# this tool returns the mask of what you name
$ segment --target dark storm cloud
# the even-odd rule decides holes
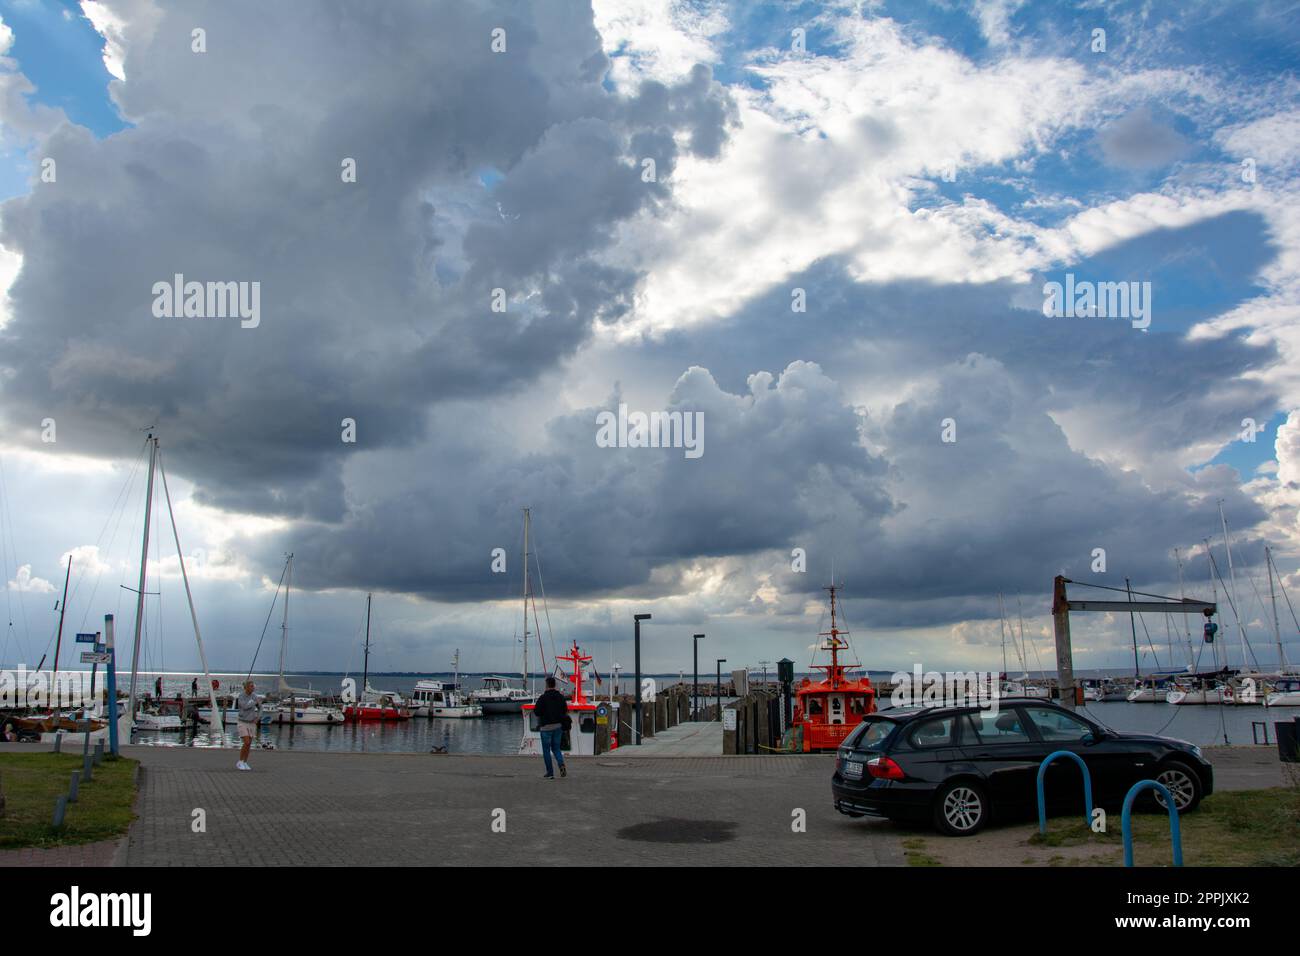
[[[595,263],[616,224],[668,195],[662,183],[643,184],[638,163],[646,144],[659,144],[668,171],[675,157],[674,134],[701,155],[715,155],[733,110],[705,69],[622,96],[601,86],[607,62],[584,4],[385,4],[382,17],[346,3],[282,4],[213,3],[163,9],[155,23],[134,23],[127,32],[126,83],[114,88],[120,108],[133,127],[102,141],[65,124],[37,148],[58,161],[59,180],[4,204],[2,241],[25,257],[0,347],[5,423],[33,440],[41,418],[56,418],[62,450],[119,457],[135,443],[134,431],[157,420],[174,469],[197,482],[199,500],[240,511],[337,519],[345,510],[341,470],[354,448],[340,442],[342,418],[356,419],[359,449],[406,445],[423,435],[427,410],[439,400],[515,389],[570,353],[586,338],[593,322],[621,316],[637,275]],[[237,320],[153,318],[151,288],[181,272],[187,280],[261,282],[261,322],[242,330]],[[206,29],[208,53],[191,53],[191,29]],[[510,298],[506,315],[489,310],[496,287]],[[344,157],[356,160],[357,183],[340,181]],[[491,31],[506,30],[506,53],[491,52]],[[485,169],[501,179],[484,188],[477,179]]]
[[[267,563],[292,539],[300,585],[315,588],[353,586],[414,592],[451,602],[502,597],[517,583],[521,507],[532,507],[548,594],[577,597],[628,588],[653,593],[650,575],[655,568],[691,557],[751,554],[795,542],[833,506],[856,528],[869,532],[893,506],[881,489],[885,468],[857,443],[860,417],[844,403],[837,387],[814,365],[796,362],[779,375],[756,374],[742,395],[722,391],[704,368],[692,368],[682,375],[662,408],[704,415],[704,455],[688,460],[679,448],[599,448],[595,409],[584,409],[550,421],[545,451],[521,456],[508,434],[485,427],[434,427],[430,446],[374,467],[403,473],[403,489],[391,494],[364,475],[357,475],[358,503],[346,523],[299,528],[256,544]],[[491,550],[503,547],[511,563],[506,577],[490,573]],[[438,463],[422,471],[417,461]]]

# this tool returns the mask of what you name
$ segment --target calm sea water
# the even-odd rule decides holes
[[[409,721],[297,727],[276,725],[261,728],[260,742],[277,748],[327,752],[404,752],[427,753],[435,747],[445,747],[449,753],[515,754],[522,734],[522,718],[515,714],[468,719],[413,718]],[[1252,744],[1252,722],[1267,723],[1269,742],[1277,739],[1273,724],[1300,716],[1300,708],[1264,708],[1260,706],[1175,706],[1163,703],[1091,702],[1085,712],[1099,722],[1118,731],[1158,733],[1206,746],[1229,744]],[[196,738],[187,731],[183,733],[134,733],[132,743],[165,746],[206,746],[206,731]],[[451,681],[451,675],[373,675],[370,684],[379,690],[409,694],[420,677]],[[287,677],[293,686],[337,694],[342,678],[338,675],[301,674]],[[162,675],[164,696],[190,692],[192,675]],[[236,688],[244,675],[215,675],[222,692]],[[275,675],[255,675],[251,677],[263,692],[275,686]],[[140,674],[139,693],[152,693],[156,674]],[[461,685],[468,691],[481,686],[481,677],[461,674]],[[678,675],[655,675],[661,687],[677,683]],[[628,693],[631,681],[624,677],[619,688]],[[124,691],[130,674],[123,674],[119,685]],[[227,743],[238,744],[231,733],[227,732]],[[609,689],[607,685],[597,689],[600,697]],[[1264,728],[1255,727],[1261,743]]]

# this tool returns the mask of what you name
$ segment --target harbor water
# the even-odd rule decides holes
[[[271,725],[260,728],[259,745],[280,749],[325,752],[387,752],[430,753],[435,747],[457,754],[514,754],[518,749],[523,721],[517,713],[469,719],[414,718],[404,721],[302,726]],[[1266,724],[1269,743],[1276,739],[1275,723],[1300,716],[1300,708],[1265,708],[1261,706],[1177,706],[1164,703],[1088,702],[1082,713],[1117,731],[1163,734],[1202,746],[1240,745],[1263,741],[1263,728],[1252,724]],[[183,732],[134,732],[132,743],[161,746],[206,746],[209,740],[205,729],[196,734],[187,729]],[[378,690],[409,695],[420,678],[451,681],[452,674],[398,675],[372,674],[370,684]],[[339,692],[342,675],[299,674],[286,677],[291,686],[333,694]],[[189,695],[194,675],[163,675],[163,696]],[[222,693],[236,688],[243,675],[215,675]],[[259,694],[275,687],[275,675],[252,675]],[[156,675],[141,673],[138,694],[153,693]],[[461,674],[461,685],[468,693],[482,685],[481,676]],[[662,688],[679,682],[680,675],[655,675]],[[626,694],[632,686],[625,676],[618,688]],[[226,730],[227,744],[237,744],[230,726]],[[608,685],[594,689],[597,699],[608,691]]]

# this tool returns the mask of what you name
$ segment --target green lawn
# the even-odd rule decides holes
[[[1179,817],[1185,866],[1300,866],[1300,790],[1288,786],[1261,790],[1219,792],[1205,799],[1196,811]],[[1035,834],[1026,841],[1032,845],[1061,846],[1092,846],[1098,849],[1098,862],[1111,862],[1111,857],[1122,861],[1121,815],[1115,812],[1108,817],[1108,833],[1091,834],[1079,820],[1061,817],[1049,821],[1047,836]],[[1172,858],[1168,817],[1165,813],[1133,813],[1134,859],[1137,865],[1168,865]]]
[[[0,789],[5,801],[4,815],[0,819],[0,849],[59,846],[104,840],[124,834],[135,816],[132,809],[135,796],[134,772],[137,761],[125,758],[106,759],[94,770],[93,781],[81,785],[77,803],[69,804],[62,831],[56,834],[51,827],[55,797],[67,793],[72,771],[82,768],[81,755],[35,752],[0,754]]]

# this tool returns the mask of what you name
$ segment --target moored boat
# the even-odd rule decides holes
[[[1300,706],[1300,678],[1284,677],[1276,681],[1271,692],[1265,695],[1263,703],[1266,707],[1285,706]]]
[[[469,696],[472,703],[480,707],[484,714],[519,713],[525,704],[532,703],[535,698],[527,689],[513,685],[510,678],[495,675],[483,678],[481,687],[471,692]]]
[[[812,669],[826,671],[825,679],[815,681],[805,676],[798,686],[792,725],[801,735],[800,749],[804,752],[833,751],[866,716],[876,711],[876,691],[868,677],[856,678],[848,676],[854,666],[840,663],[839,653],[851,647],[846,639],[848,632],[837,628],[836,585],[826,587],[830,594],[830,630],[819,635],[823,640],[818,647],[831,653],[830,664],[812,665]]]
[[[603,702],[598,704],[587,697],[583,685],[582,665],[591,662],[592,656],[582,654],[575,640],[569,653],[556,658],[573,664],[571,679],[572,692],[567,704],[567,712],[571,719],[571,727],[565,729],[562,738],[562,751],[574,755],[595,756],[596,726],[599,718],[598,709],[607,707],[609,711],[604,719],[609,720],[611,727],[617,727],[616,703]],[[535,715],[535,702],[522,704],[523,732],[518,754],[539,756],[541,752],[540,730]],[[611,733],[610,750],[618,746],[617,736]]]

